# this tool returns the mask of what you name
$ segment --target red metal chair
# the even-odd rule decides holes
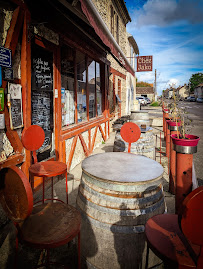
[[[67,204],[68,202],[68,192],[67,171],[67,166],[65,163],[57,161],[49,161],[37,162],[37,158],[36,151],[37,150],[41,147],[44,142],[45,138],[45,134],[43,129],[39,126],[35,125],[32,125],[26,129],[23,130],[21,139],[22,143],[25,148],[33,153],[34,164],[30,165],[29,171],[30,183],[32,187],[33,190],[34,186],[34,176],[41,177],[43,178],[43,193],[42,202],[44,203],[45,199],[44,194],[45,186],[45,179],[51,176],[52,180],[52,199],[50,200],[53,200],[53,178],[54,176],[58,176],[64,174],[65,174],[66,180],[66,194]]]
[[[141,133],[141,131],[139,127],[139,126],[132,122],[128,122],[124,124],[121,128],[120,132],[121,136],[123,139],[125,141],[129,143],[128,149],[128,153],[130,153],[131,147],[131,143],[133,143],[137,141],[140,137]]]
[[[149,248],[171,268],[178,268],[182,269],[189,268],[194,268],[203,269],[203,185],[189,194],[185,199],[183,203],[183,211],[182,217],[174,214],[167,214],[157,215],[153,217],[148,220],[145,226],[145,231],[148,247],[146,268],[148,268],[148,262]]]
[[[17,264],[17,260],[18,240],[20,240],[32,247],[40,249],[47,249],[47,261],[39,266],[37,267],[48,266],[52,264],[49,260],[49,249],[59,247],[57,246],[62,246],[71,241],[74,237],[78,236],[78,268],[80,268],[80,235],[81,217],[79,212],[73,207],[65,203],[55,202],[57,203],[51,203],[51,202],[33,206],[33,196],[31,187],[24,173],[17,167],[14,166],[9,168],[5,168],[0,171],[0,200],[3,208],[9,217],[14,223],[17,229],[16,244],[16,258],[15,267]]]

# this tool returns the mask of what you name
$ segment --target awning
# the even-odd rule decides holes
[[[134,76],[135,75],[135,71],[134,70],[116,42],[114,38],[105,24],[102,19],[100,15],[91,1],[87,0],[80,0],[81,4],[81,7],[83,12],[87,18],[90,24],[94,29],[97,34],[103,42],[104,44],[110,48],[111,52],[116,58],[123,67]]]

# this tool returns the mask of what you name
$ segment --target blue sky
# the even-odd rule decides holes
[[[139,81],[154,83],[155,69],[157,70],[157,90],[159,96],[169,85],[181,86],[188,83],[191,75],[199,72],[203,72],[203,0],[125,0],[132,22],[127,24],[127,31],[132,34],[138,45],[140,53],[140,56],[153,55],[153,72],[137,72],[136,75]]]

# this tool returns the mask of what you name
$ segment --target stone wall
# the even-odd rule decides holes
[[[111,20],[110,17],[110,6],[112,5],[116,14],[119,18],[119,45],[124,54],[126,54],[127,53],[126,48],[127,37],[126,36],[126,28],[125,24],[124,24],[119,11],[112,1],[104,0],[93,0],[93,2],[97,10],[101,16],[103,20],[107,26],[110,31]],[[116,27],[116,18],[114,21]],[[114,37],[116,41],[116,33],[114,36]],[[114,27],[115,29],[117,28],[115,27]]]

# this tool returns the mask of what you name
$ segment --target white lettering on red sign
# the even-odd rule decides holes
[[[137,72],[148,71],[152,71],[152,56],[138,56],[137,59]]]

